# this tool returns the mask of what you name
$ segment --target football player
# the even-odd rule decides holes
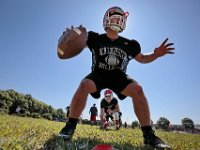
[[[132,100],[135,113],[139,121],[143,135],[144,139],[144,143],[156,148],[168,148],[169,146],[162,140],[156,135],[151,126],[151,120],[149,108],[147,99],[144,93],[142,86],[135,80],[126,74],[127,67],[130,61],[135,60],[140,63],[146,64],[154,61],[159,58],[168,54],[173,54],[175,48],[172,47],[173,43],[169,43],[167,38],[163,41],[161,45],[156,48],[149,53],[142,53],[140,45],[138,41],[120,36],[120,33],[124,31],[126,27],[126,24],[129,13],[125,11],[119,7],[110,7],[105,13],[103,20],[103,26],[106,33],[100,34],[92,31],[88,31],[86,44],[92,55],[92,63],[91,72],[82,80],[73,97],[71,103],[70,108],[69,120],[59,134],[67,140],[71,138],[76,128],[77,123],[78,119],[85,107],[88,95],[91,94],[93,97],[98,98],[100,97],[100,93],[103,89],[108,88],[110,89],[118,95],[119,99],[123,99],[129,96]]]
[[[104,97],[101,101],[100,106],[101,107],[100,110],[100,118],[101,122],[100,129],[106,129],[109,124],[108,121],[109,123],[109,118],[111,118],[111,119],[114,123],[117,131],[118,130],[119,130],[120,125],[119,122],[119,110],[120,112],[119,108],[118,101],[114,96],[113,98],[113,91],[109,89],[106,89],[104,93]]]

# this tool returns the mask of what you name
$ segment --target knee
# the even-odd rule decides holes
[[[132,91],[133,95],[132,94],[133,98],[135,96],[143,96],[144,94],[142,86],[138,84],[134,84],[132,87],[133,93]]]
[[[85,91],[89,93],[91,93],[91,90],[92,92],[95,86],[93,82],[93,81],[87,79],[83,79],[85,80],[82,80],[79,86],[79,89],[83,91]]]
[[[104,113],[100,113],[100,118],[103,118],[104,117]]]

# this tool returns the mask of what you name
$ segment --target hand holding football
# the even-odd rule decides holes
[[[57,50],[58,57],[61,59],[67,59],[75,56],[79,54],[86,46],[87,36],[87,32],[85,27],[80,26],[78,27],[72,27],[71,29],[67,29],[63,34],[58,41]]]

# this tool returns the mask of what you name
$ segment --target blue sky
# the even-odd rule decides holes
[[[0,0],[0,63],[1,67],[0,74],[0,89],[4,90],[13,89],[21,93],[30,94],[35,98],[48,104],[56,108],[64,108],[69,105],[72,97],[82,78],[86,76],[90,71],[91,67],[91,54],[87,48],[79,55],[71,59],[61,60],[57,57],[56,49],[58,40],[63,31],[66,27],[83,25],[89,30],[101,33],[104,33],[102,23],[103,15],[108,8],[114,6],[119,6],[129,13],[126,30],[121,35],[131,39],[136,39],[141,45],[143,53],[151,52],[155,47],[159,46],[164,39],[169,36],[169,42],[174,42],[175,51],[175,55],[167,55],[149,64],[140,64],[135,61],[130,62],[127,73],[140,83],[143,87],[149,103],[151,112],[151,118],[155,123],[161,117],[165,117],[169,119],[172,124],[180,124],[182,119],[185,117],[191,118],[195,124],[200,124],[200,108],[200,74],[199,70],[200,62],[199,55],[200,57],[200,0],[148,0],[86,0],[82,1],[76,0],[60,0],[56,1],[52,0]],[[120,107],[123,114],[123,120],[128,122],[136,120],[130,97],[123,101],[119,101]],[[83,113],[83,118],[89,118],[89,109],[95,102],[99,108],[100,99],[96,100],[89,96],[86,108]]]

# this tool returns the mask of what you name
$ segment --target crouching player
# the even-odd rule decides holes
[[[113,91],[109,89],[106,89],[104,93],[104,97],[101,101],[100,107],[101,105],[100,114],[101,123],[100,125],[100,129],[105,129],[107,128],[109,124],[108,123],[110,117],[111,119],[115,125],[117,131],[118,129],[119,131],[119,110],[120,112],[119,108],[118,101],[114,96],[113,98]]]

